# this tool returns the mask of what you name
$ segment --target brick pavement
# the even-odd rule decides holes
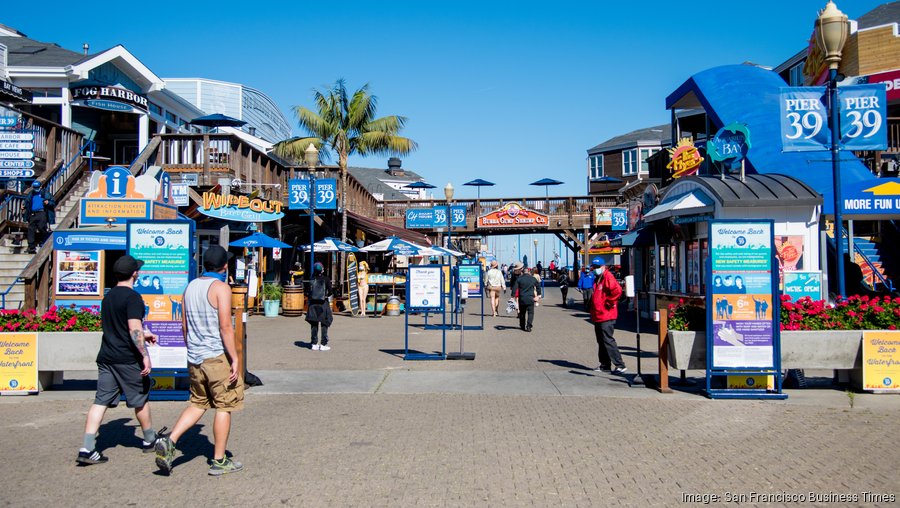
[[[831,390],[795,391],[787,402],[713,401],[689,394],[670,396],[628,387],[611,376],[586,371],[596,364],[596,342],[582,311],[540,306],[533,334],[520,332],[511,318],[487,318],[488,330],[467,332],[465,349],[479,353],[475,362],[405,362],[396,355],[403,343],[403,318],[355,319],[338,316],[332,333],[334,350],[320,353],[296,345],[308,341],[306,323],[301,319],[250,317],[249,368],[275,377],[332,380],[336,393],[267,394],[263,388],[248,391],[247,409],[235,417],[230,449],[248,467],[245,472],[218,479],[206,477],[205,457],[211,452],[211,414],[202,421],[205,426],[186,438],[173,477],[155,476],[153,458],[140,453],[132,412],[123,407],[109,412],[99,441],[112,463],[79,469],[74,461],[91,392],[47,392],[36,398],[0,398],[0,476],[6,481],[0,504],[9,506],[62,505],[150,505],[425,506],[667,506],[682,504],[682,493],[719,495],[786,492],[806,495],[810,492],[861,495],[865,490],[900,495],[899,458],[892,443],[900,408],[900,396],[857,395],[857,407],[849,410],[842,392]],[[154,402],[155,425],[172,425],[184,402]],[[633,336],[625,319],[617,333],[629,368],[634,368]],[[418,330],[413,346],[426,352],[440,344],[435,332]],[[549,391],[517,392],[514,386],[545,377]],[[655,344],[655,331],[642,324],[646,344]],[[643,364],[645,371],[655,372],[656,359],[649,354]],[[347,393],[347,383],[362,381],[359,393]],[[447,343],[456,346],[457,334]]]

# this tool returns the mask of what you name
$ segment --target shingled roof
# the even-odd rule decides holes
[[[858,25],[858,29],[864,29],[894,23],[900,23],[900,2],[890,2],[881,5],[861,16],[857,19]]]
[[[67,50],[54,43],[47,43],[38,41],[25,37],[4,36],[0,38],[0,43],[8,47],[8,66],[13,67],[17,66],[52,67],[63,67],[74,64],[91,57],[78,52]]]
[[[612,138],[588,150],[588,155],[624,149],[644,145],[653,145],[668,144],[671,140],[671,126],[668,124],[661,125],[637,130],[618,136]]]

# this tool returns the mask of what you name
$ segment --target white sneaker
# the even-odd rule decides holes
[[[311,348],[311,349],[315,351],[316,350],[320,350],[320,347],[322,347],[318,344],[313,344]]]
[[[319,350],[323,351],[327,351],[331,349],[332,348],[326,345],[320,345],[319,348]]]

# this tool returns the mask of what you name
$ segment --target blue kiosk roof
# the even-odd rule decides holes
[[[801,180],[824,197],[823,212],[827,215],[833,214],[834,204],[832,181],[832,165],[830,152],[826,150],[819,152],[782,152],[779,99],[780,88],[788,86],[776,72],[749,65],[727,65],[706,70],[694,75],[666,98],[666,109],[703,107],[714,127],[718,128],[735,121],[748,125],[751,137],[751,147],[746,157],[748,173],[791,175]],[[841,156],[841,188],[883,184],[886,180],[877,178],[849,151],[842,151]],[[842,197],[847,199],[847,193],[842,191]]]

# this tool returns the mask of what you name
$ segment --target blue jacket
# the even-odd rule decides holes
[[[588,271],[586,272],[582,272],[579,278],[578,285],[578,289],[592,289],[594,284],[595,277],[592,271]]]

